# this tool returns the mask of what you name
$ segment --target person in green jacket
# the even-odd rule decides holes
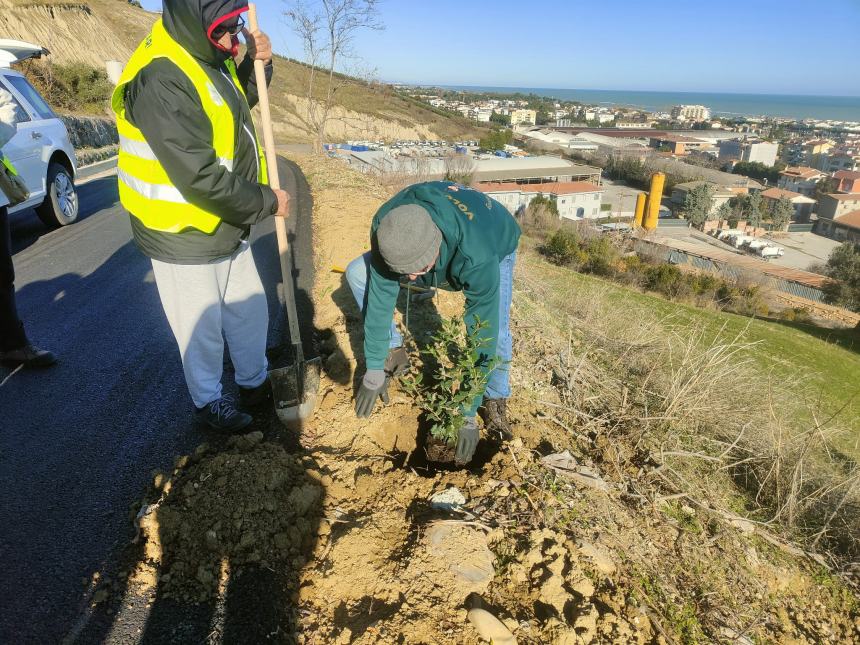
[[[488,377],[486,388],[463,413],[466,421],[460,432],[456,448],[456,461],[462,464],[471,461],[479,439],[475,416],[480,406],[486,429],[510,438],[510,428],[506,416],[506,399],[510,397],[509,366],[512,356],[510,325],[513,273],[520,233],[517,222],[504,206],[478,191],[446,180],[415,184],[401,191],[378,210],[371,225],[371,250],[351,262],[346,271],[346,279],[364,317],[366,370],[356,397],[355,409],[358,417],[370,417],[378,397],[387,402],[389,380],[408,366],[402,337],[392,322],[402,276],[423,286],[464,292],[466,302],[465,321],[472,329],[478,320],[487,324],[478,333],[487,341],[488,355],[492,351],[501,361]],[[478,357],[486,365],[489,355]]]

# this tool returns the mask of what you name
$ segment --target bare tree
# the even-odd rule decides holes
[[[291,24],[293,30],[301,39],[309,69],[307,86],[308,110],[307,118],[315,137],[314,143],[318,152],[322,151],[326,136],[326,127],[330,118],[337,91],[346,81],[337,78],[335,70],[344,59],[356,59],[352,46],[356,33],[362,29],[381,30],[383,26],[379,19],[378,0],[293,0],[288,0],[288,9],[285,13]]]

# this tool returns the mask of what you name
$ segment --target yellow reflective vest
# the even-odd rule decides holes
[[[13,175],[19,175],[16,169],[9,159],[7,158],[5,154],[0,153],[0,161],[9,171]]]
[[[173,184],[141,132],[126,117],[124,100],[126,87],[146,65],[157,58],[167,58],[186,74],[198,92],[203,109],[211,122],[213,137],[212,146],[219,161],[228,171],[232,171],[235,148],[235,117],[198,61],[170,36],[159,18],[151,32],[138,47],[127,64],[112,95],[112,109],[116,115],[119,138],[118,179],[120,201],[125,208],[148,228],[176,234],[191,227],[208,234],[214,232],[221,222],[221,217],[187,201]],[[259,161],[258,183],[268,182],[264,155],[258,138],[256,142]],[[234,62],[231,57],[225,63],[234,83],[244,98],[244,91],[238,79]]]

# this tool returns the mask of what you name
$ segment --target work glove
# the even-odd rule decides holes
[[[368,370],[362,378],[362,382],[356,395],[355,402],[355,408],[356,416],[360,418],[367,418],[371,415],[376,403],[377,397],[381,397],[384,403],[388,403],[388,390],[389,378],[384,370]]]
[[[391,378],[406,373],[410,367],[409,355],[405,348],[399,347],[391,350],[385,362],[383,370],[368,370],[362,379],[362,383],[356,396],[356,415],[360,418],[366,418],[370,416],[375,406],[377,396],[387,405],[390,401],[388,390]]]
[[[470,462],[474,455],[480,436],[475,417],[467,417],[459,432],[457,440],[455,455],[455,463],[458,465],[464,465]]]

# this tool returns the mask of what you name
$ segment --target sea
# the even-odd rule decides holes
[[[669,111],[673,105],[686,104],[703,105],[711,109],[713,115],[726,116],[764,116],[819,120],[860,122],[860,97],[764,94],[682,92],[634,91],[577,89],[528,88],[476,86],[442,86],[446,89],[476,92],[509,94],[513,93],[532,94],[563,100],[576,101],[591,105],[621,106],[642,109],[653,112]]]

